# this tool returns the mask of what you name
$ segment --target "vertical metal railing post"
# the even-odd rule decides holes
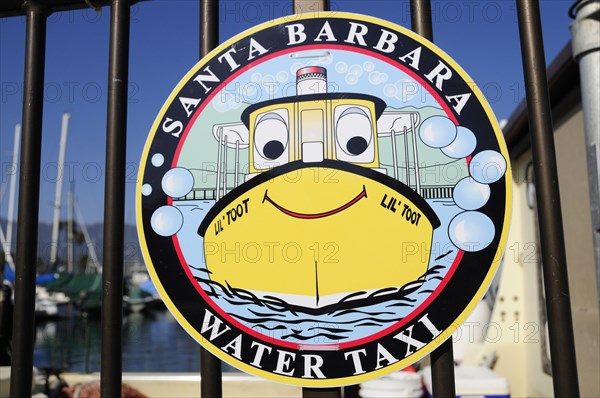
[[[294,13],[315,13],[329,10],[329,1],[325,0],[293,0],[293,7]],[[302,390],[302,394],[303,398],[342,398],[342,389],[337,387],[329,388],[308,388],[304,387]]]
[[[219,44],[219,0],[200,0],[199,54],[201,59],[204,57]],[[201,348],[201,397],[205,397],[218,398],[222,397],[222,367],[220,359],[210,353],[207,349]]]
[[[571,312],[563,228],[553,129],[540,18],[539,4],[537,0],[516,0],[525,83],[535,180],[541,250],[553,376],[554,395],[558,397],[578,397],[579,393]]]
[[[328,388],[312,388],[302,387],[302,398],[342,398],[342,393],[341,388],[336,387]]]
[[[34,340],[34,320],[38,230],[40,170],[41,161],[42,126],[47,11],[43,4],[36,1],[28,1],[23,4],[26,16],[26,32],[22,124],[22,141],[20,162],[16,262],[16,268],[13,327],[13,345],[10,390],[10,397],[17,398],[31,396]]]
[[[312,12],[314,13],[322,11],[328,11],[330,6],[329,1],[327,0],[293,0],[293,9],[295,14],[302,13],[308,13]]]
[[[199,50],[200,58],[204,57],[212,50],[218,46],[219,42],[219,0],[200,0],[200,38],[199,42],[200,46]]]
[[[122,368],[122,346],[123,280],[125,179],[127,110],[128,68],[130,17],[130,0],[112,0],[111,5],[107,119],[105,196],[104,223],[103,269],[102,324],[101,378],[101,397],[112,398],[121,396]]]
[[[449,338],[431,353],[432,389],[436,397],[450,397],[455,398],[455,387],[454,364],[452,339]],[[433,42],[433,32],[430,0],[411,0],[410,4],[411,8],[411,20],[412,30],[427,39]]]
[[[411,26],[412,30],[421,36],[433,42],[433,35],[432,20],[430,0],[410,0]]]
[[[432,392],[436,398],[453,398],[456,396],[455,387],[455,383],[454,364],[452,338],[450,337],[430,354],[431,361],[432,383]]]

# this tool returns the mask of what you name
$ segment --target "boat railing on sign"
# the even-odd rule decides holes
[[[224,196],[228,191],[227,182],[227,162],[228,158],[226,149],[231,148],[235,149],[235,163],[233,188],[239,185],[238,177],[240,173],[239,152],[240,149],[248,148],[249,144],[249,134],[248,130],[243,123],[229,123],[225,124],[215,125],[213,129],[213,134],[219,144],[217,158],[216,187],[214,191],[215,195],[212,199],[218,200]],[[210,199],[205,196],[204,199]]]
[[[393,111],[387,111],[377,120],[378,137],[390,137],[392,145],[393,177],[398,179],[398,158],[396,138],[399,134],[403,136],[405,149],[404,158],[406,174],[406,185],[411,186],[410,171],[411,167],[409,151],[408,138],[410,132],[411,138],[414,162],[412,164],[415,177],[415,190],[420,194],[420,175],[418,157],[416,134],[416,129],[420,121],[420,117],[418,112]]]

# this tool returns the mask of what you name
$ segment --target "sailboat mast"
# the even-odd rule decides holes
[[[67,217],[67,226],[68,230],[67,235],[67,268],[68,272],[74,272],[74,240],[73,217],[73,207],[74,181],[75,180],[71,179],[70,184],[70,188],[68,192]]]
[[[52,269],[55,265],[57,260],[59,227],[61,206],[62,188],[64,164],[66,148],[68,125],[70,114],[68,113],[63,113],[62,118],[61,133],[57,171],[57,176],[55,196],[53,221],[51,241],[50,266]]]
[[[13,241],[12,238],[12,232],[14,219],[16,186],[16,181],[18,166],[18,160],[21,138],[21,125],[17,124],[15,127],[13,149],[12,164],[13,162],[13,172],[10,177],[9,194],[7,221],[6,239],[10,248],[12,246]]]
[[[88,250],[89,261],[90,261],[96,272],[101,271],[100,262],[97,255],[94,244],[91,239],[87,228],[81,212],[78,205],[74,199],[74,209],[78,225],[83,234]]]
[[[10,244],[6,240],[3,232],[1,226],[0,227],[0,242],[3,248],[5,255],[5,259],[12,271],[15,271],[15,268],[14,261],[10,252]],[[0,280],[0,284],[2,282],[1,278]]]

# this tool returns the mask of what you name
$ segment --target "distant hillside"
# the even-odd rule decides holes
[[[124,234],[124,260],[126,264],[132,264],[138,262],[143,262],[138,240],[136,228],[134,225],[125,225]],[[37,247],[38,257],[45,263],[49,262],[51,247],[51,242],[52,226],[48,223],[40,223],[38,226],[38,242]],[[102,259],[103,237],[103,224],[98,223],[87,226],[91,241],[95,245],[97,254],[101,262]],[[59,238],[59,248],[58,257],[66,261],[66,227],[60,231]],[[87,253],[87,247],[85,242],[75,246],[74,251],[76,260]],[[5,233],[6,231],[6,220],[0,217],[0,223]],[[12,242],[12,252],[14,253],[16,249],[16,243]],[[16,240],[16,226],[13,226],[14,239]]]

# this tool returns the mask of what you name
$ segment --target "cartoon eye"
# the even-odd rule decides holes
[[[258,117],[254,133],[254,144],[255,164],[260,169],[288,162],[287,156],[288,140],[288,126],[284,118],[280,113],[272,112],[268,112]],[[288,116],[286,111],[283,116]]]
[[[372,143],[373,139],[373,127],[370,119],[367,113],[362,109],[358,107],[347,107],[338,118],[336,124],[336,138],[338,150],[338,159],[355,162],[368,162],[372,161],[373,157],[372,153],[374,150]]]

